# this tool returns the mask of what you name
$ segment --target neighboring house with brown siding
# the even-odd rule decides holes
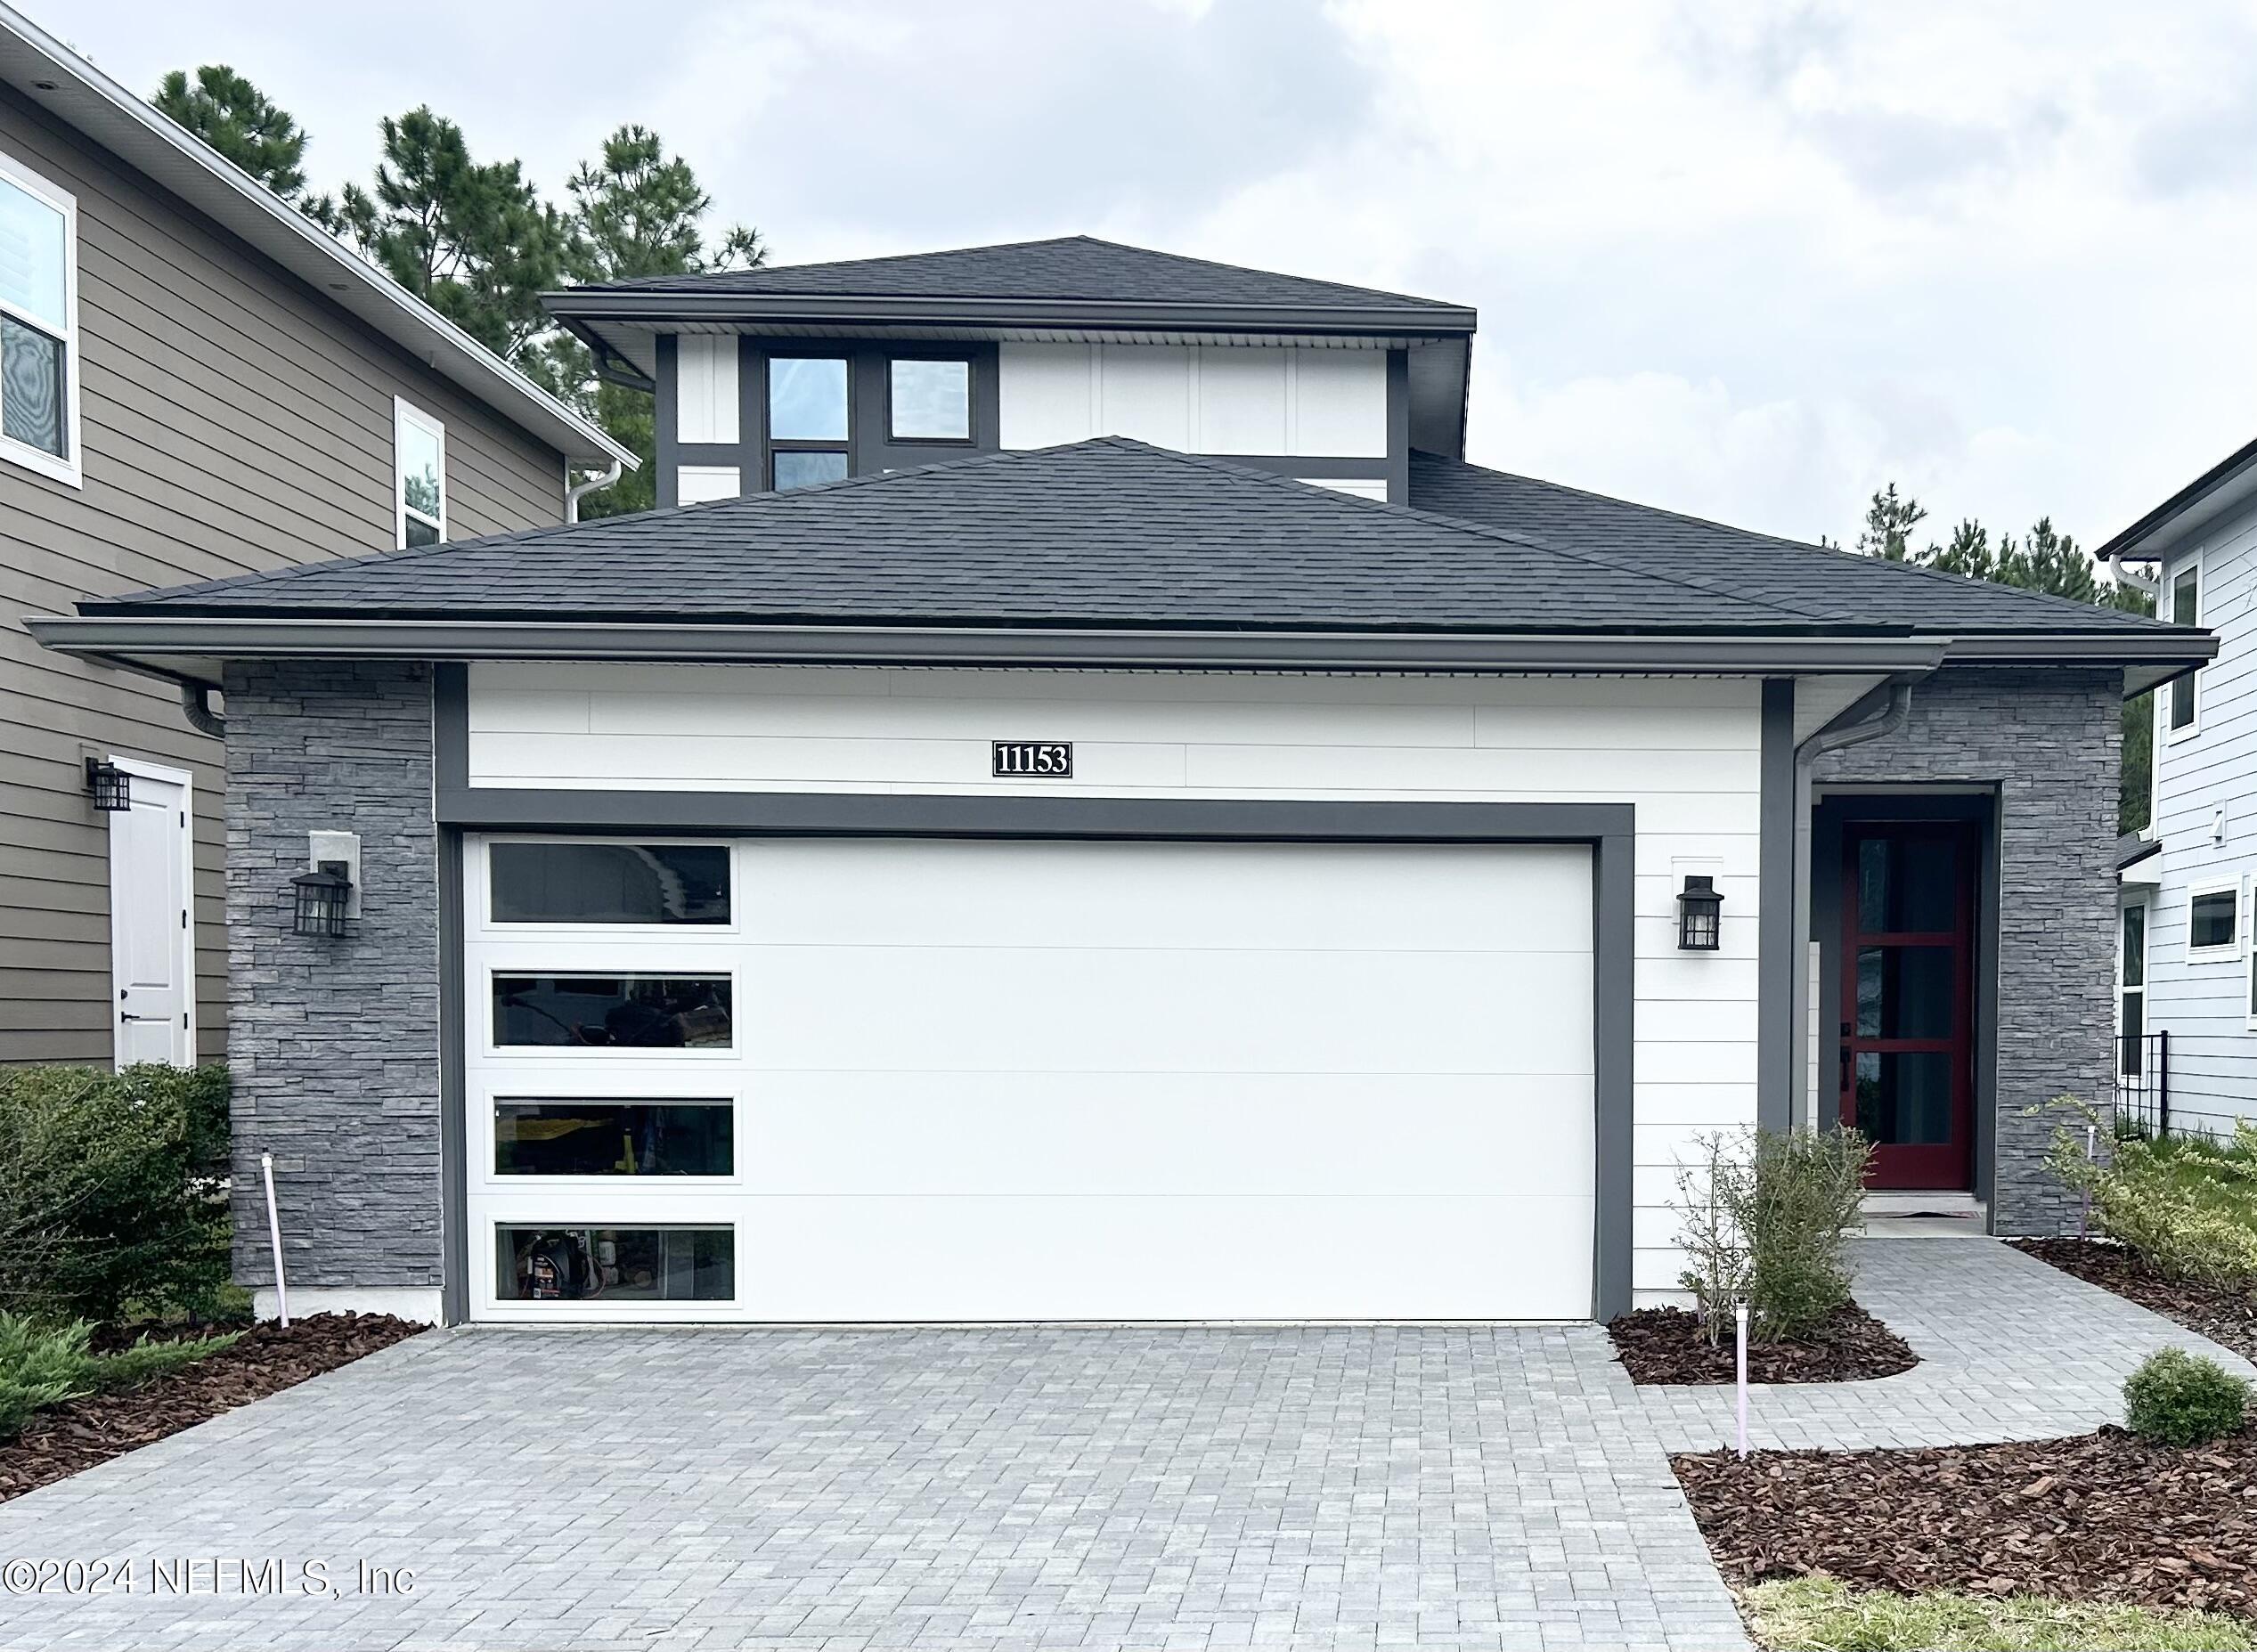
[[[214,1059],[225,1054],[221,743],[191,725],[191,704],[147,677],[43,651],[24,629],[26,614],[68,614],[78,600],[565,521],[570,470],[633,462],[616,444],[29,20],[0,5],[0,1062]],[[100,808],[93,766],[126,781],[129,807]]]

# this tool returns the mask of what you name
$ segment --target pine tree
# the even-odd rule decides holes
[[[1927,518],[1927,511],[1909,495],[1900,497],[1896,485],[1892,480],[1883,491],[1874,493],[1856,546],[1860,553],[1894,561],[1905,561],[1910,554],[1910,539],[1912,530]]]
[[[381,123],[382,153],[371,191],[347,183],[336,215],[341,228],[373,263],[485,346],[552,389],[557,387],[542,344],[552,327],[538,297],[558,284],[574,252],[573,232],[562,214],[541,199],[516,160],[483,164],[474,161],[460,127],[424,106]]]
[[[331,206],[327,199],[307,200],[303,161],[309,137],[289,112],[273,103],[257,86],[227,65],[208,64],[196,69],[192,83],[187,72],[176,69],[167,74],[151,102],[158,110],[283,199],[321,218]]]

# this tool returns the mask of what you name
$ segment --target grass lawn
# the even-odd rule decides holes
[[[2057,1601],[2033,1596],[1987,1598],[1943,1592],[1907,1596],[1884,1591],[1856,1591],[1829,1578],[1813,1577],[1763,1583],[1740,1591],[1743,1613],[1758,1644],[1768,1652],[2257,1652],[2257,1626],[2233,1617],[2185,1610],[2158,1610],[2123,1605]]]
[[[2163,1137],[2148,1143],[2159,1165],[2166,1171],[2171,1184],[2210,1208],[2236,1216],[2257,1228],[2257,1135],[2245,1135],[2239,1138],[2183,1135]]]

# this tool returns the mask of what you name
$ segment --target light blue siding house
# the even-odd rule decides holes
[[[2137,582],[2154,581],[2160,614],[2213,631],[2220,648],[2212,663],[2156,692],[2153,802],[2149,828],[2122,844],[2119,1029],[2126,1088],[2152,1119],[2167,1109],[2171,1128],[2228,1131],[2237,1118],[2257,1121],[2257,974],[2253,973],[2252,930],[2257,917],[2257,442],[2249,444],[2172,496],[2099,549]]]

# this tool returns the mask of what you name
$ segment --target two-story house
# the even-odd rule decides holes
[[[20,13],[0,5],[0,1062],[183,1062],[224,1054],[226,1006],[220,713],[204,686],[51,654],[34,644],[20,618],[157,584],[229,577],[388,549],[564,522],[571,465],[607,467],[623,450]]]
[[[234,1043],[247,1061],[240,1153],[275,1152],[294,1298],[485,1320],[1543,1319],[1605,1316],[1679,1289],[1675,1169],[1704,1130],[1851,1123],[1876,1139],[1880,1188],[2000,1233],[2047,1233],[2074,1218],[2032,1104],[2110,1083],[2114,819],[2121,702],[2210,658],[2208,633],[1751,533],[1466,463],[1469,308],[1077,239],[561,293],[556,314],[658,399],[660,510],[94,601],[33,628],[56,651],[226,689]],[[240,1275],[268,1282],[264,1213],[242,1204]],[[304,883],[317,837],[344,871]]]
[[[2204,626],[2220,639],[2216,659],[2155,696],[2151,818],[2147,828],[2122,845],[2118,958],[2120,1070],[2138,1118],[2150,1127],[2229,1133],[2236,1119],[2257,1119],[2257,974],[2253,974],[2252,930],[2257,902],[2257,443],[2251,443],[2193,480],[2103,545],[2097,553],[2155,591],[2158,613],[2180,624]]]

